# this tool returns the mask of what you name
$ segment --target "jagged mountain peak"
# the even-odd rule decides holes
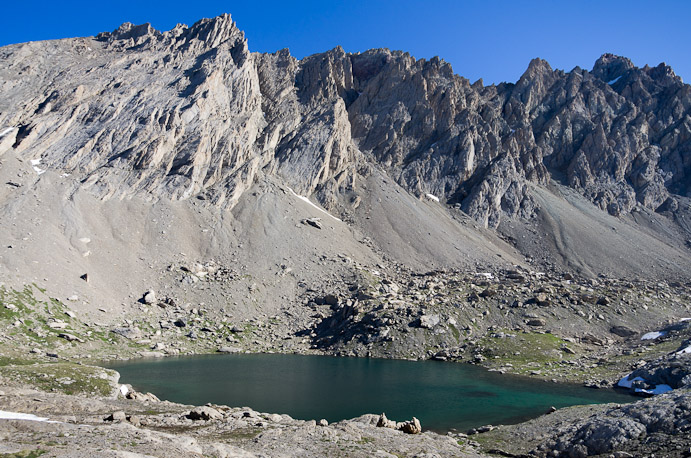
[[[530,62],[524,75],[528,77],[534,77],[543,74],[548,74],[553,72],[551,65],[546,60],[539,58],[533,58]]]
[[[198,21],[190,27],[183,24],[178,24],[171,30],[162,32],[152,27],[150,23],[135,25],[129,22],[125,22],[112,32],[103,32],[97,35],[96,39],[121,48],[148,47],[159,45],[173,45],[173,47],[189,46],[194,43],[202,43],[205,48],[214,48],[226,42],[245,42],[244,32],[239,30],[229,14],[224,14],[213,18],[205,18]]]
[[[612,81],[620,77],[630,70],[634,68],[634,65],[630,59],[610,53],[606,53],[596,60],[591,73],[596,77],[606,82]]]

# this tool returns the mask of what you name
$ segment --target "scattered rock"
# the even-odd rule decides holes
[[[546,320],[541,318],[534,318],[526,321],[526,324],[530,326],[536,327],[545,326],[546,324]]]
[[[149,290],[143,297],[143,299],[144,303],[148,305],[152,305],[156,303],[156,295],[154,290]]]
[[[495,296],[497,293],[497,291],[491,288],[487,288],[478,295],[483,298],[487,298]]]
[[[637,332],[632,330],[629,328],[625,326],[621,325],[611,326],[610,331],[611,333],[621,337],[629,337],[637,334]]]
[[[68,323],[61,321],[51,321],[47,323],[47,326],[51,328],[52,329],[65,329],[68,325]]]
[[[377,427],[381,427],[395,429],[396,427],[396,422],[388,419],[385,414],[386,413],[382,413],[380,416],[376,425]]]
[[[223,419],[223,414],[217,410],[211,407],[207,406],[200,406],[190,411],[187,417],[193,420],[206,420],[204,421],[213,420],[219,420]]]
[[[126,397],[127,399],[138,400],[145,402],[160,402],[160,400],[157,396],[152,393],[142,393],[130,390]]]
[[[542,307],[546,307],[550,305],[550,302],[548,297],[547,294],[543,293],[539,293],[533,298],[533,302],[537,305]]]
[[[412,420],[403,423],[398,429],[408,434],[420,434],[422,431],[421,425],[419,421],[416,417],[413,417]]]
[[[440,320],[440,316],[436,314],[431,314],[429,315],[422,315],[419,320],[421,328],[430,329],[439,324]]]
[[[398,422],[390,420],[386,417],[385,413],[381,413],[375,426],[399,430],[409,434],[418,434],[422,432],[421,425],[419,421],[416,417],[409,421],[396,423]]]
[[[323,227],[322,223],[321,222],[321,218],[318,218],[314,217],[312,218],[308,218],[301,220],[301,223],[307,225],[314,227],[318,229],[322,229]]]
[[[155,351],[141,351],[140,350],[139,355],[145,358],[158,358],[163,357],[166,355],[164,353]]]
[[[112,414],[105,418],[105,421],[117,422],[121,422],[126,421],[126,415],[124,411],[116,411],[112,413]]]
[[[142,337],[142,333],[140,329],[135,327],[124,327],[122,328],[114,328],[109,331],[113,333],[121,336],[131,340],[136,339]]]
[[[69,341],[72,342],[76,341],[77,342],[82,343],[86,342],[84,340],[72,334],[66,333],[61,333],[57,335],[59,337]]]

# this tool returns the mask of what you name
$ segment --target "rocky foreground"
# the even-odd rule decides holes
[[[512,328],[489,327],[485,331],[470,333],[451,348],[446,339],[455,325],[423,308],[422,314],[401,326],[391,319],[387,324],[391,337],[420,333],[415,342],[426,342],[430,349],[416,355],[414,345],[407,346],[411,357],[466,361],[498,370],[554,380],[579,381],[595,388],[619,384],[645,396],[664,385],[672,391],[631,404],[565,408],[518,426],[482,426],[466,434],[455,432],[444,435],[419,430],[415,421],[398,423],[373,414],[329,425],[324,421],[301,421],[276,413],[257,413],[248,408],[220,406],[181,406],[117,384],[118,374],[82,362],[125,357],[149,357],[206,352],[287,351],[284,345],[293,338],[276,343],[276,330],[287,325],[279,318],[268,324],[251,321],[236,324],[192,310],[173,307],[150,291],[141,298],[145,312],[107,330],[100,324],[84,322],[67,305],[47,296],[34,286],[20,292],[2,289],[2,321],[8,331],[2,338],[0,365],[0,411],[33,414],[57,423],[0,418],[1,453],[44,453],[49,456],[481,456],[496,454],[507,456],[593,456],[614,453],[618,456],[687,456],[691,446],[687,431],[691,421],[691,339],[691,321],[680,320],[644,333],[620,324],[606,329],[607,337],[589,333],[578,339],[563,336],[562,331],[543,330],[548,321],[537,323],[526,317]],[[533,302],[554,300],[545,292],[500,308],[502,291],[485,275],[468,303],[502,311],[546,308]],[[302,326],[291,330],[296,340],[289,352],[336,354],[344,352],[341,346],[319,345],[323,336],[302,332]],[[312,299],[305,309],[346,307],[349,299],[335,296]],[[372,347],[345,347],[391,357],[402,355],[383,352],[399,339],[374,339]],[[348,331],[351,326],[361,326],[346,314],[337,329],[345,329],[356,340],[365,333]],[[151,320],[152,312],[158,315],[156,331],[141,325]],[[393,290],[391,282],[382,282],[379,288]],[[671,305],[676,296],[666,293]],[[368,335],[382,335],[373,328]],[[443,285],[441,272],[435,279]],[[640,300],[644,290],[636,290]]]
[[[471,431],[471,435],[451,433],[445,436],[430,432],[420,432],[416,420],[397,425],[382,415],[367,415],[329,425],[325,420],[311,421],[296,420],[286,415],[258,412],[245,408],[210,405],[194,407],[162,401],[150,394],[139,393],[116,383],[112,371],[77,365],[72,375],[81,386],[81,392],[69,395],[54,389],[50,391],[32,389],[3,374],[0,396],[0,452],[7,456],[132,457],[201,456],[231,457],[274,456],[296,457],[305,456],[399,457],[552,456],[580,457],[591,456],[688,456],[691,450],[688,434],[691,427],[691,391],[683,389],[627,405],[603,405],[565,408],[517,426],[487,426]],[[82,384],[86,372],[107,383]]]

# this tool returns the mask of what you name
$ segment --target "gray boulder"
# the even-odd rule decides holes
[[[223,419],[223,414],[217,410],[211,407],[207,406],[202,406],[192,409],[187,416],[189,418],[196,421],[201,420],[207,421],[212,420],[219,420]]]
[[[428,315],[422,315],[420,318],[420,326],[421,328],[430,329],[439,324],[440,320],[440,316],[436,314],[432,314]]]

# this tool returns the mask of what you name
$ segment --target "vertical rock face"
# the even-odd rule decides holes
[[[263,125],[258,77],[243,35],[226,15],[211,21],[202,21],[189,28],[180,26],[166,33],[159,33],[147,25],[135,26],[124,24],[114,32],[101,34],[94,40],[70,40],[65,43],[48,44],[52,52],[39,53],[38,68],[49,73],[40,81],[19,77],[16,82],[20,93],[16,95],[13,106],[3,107],[3,124],[20,126],[14,148],[42,161],[49,168],[56,168],[83,176],[84,185],[103,197],[120,197],[140,192],[182,200],[207,189],[214,189],[214,198],[220,202],[237,197],[251,181],[261,158],[254,142]],[[41,44],[31,43],[3,49],[9,67],[2,72],[8,73],[24,64],[20,57],[32,55]],[[40,94],[28,100],[29,94]]]
[[[244,35],[226,15],[159,33],[149,25],[124,24],[115,31],[88,38],[20,44],[0,48],[0,145],[30,159],[40,159],[42,167],[78,176],[82,185],[103,198],[124,198],[138,193],[157,198],[184,199],[199,195],[220,206],[231,207],[260,174],[277,175],[300,194],[316,194],[327,207],[337,193],[352,189],[356,177],[375,167],[383,169],[402,186],[416,195],[431,194],[461,209],[486,226],[496,226],[503,216],[531,217],[536,207],[528,184],[546,185],[551,178],[571,187],[612,215],[626,214],[637,205],[673,213],[688,194],[691,140],[691,89],[666,66],[637,68],[627,59],[605,53],[590,72],[577,67],[568,73],[552,69],[547,62],[534,58],[518,82],[485,87],[456,75],[442,59],[417,60],[405,53],[380,49],[349,55],[339,48],[298,61],[285,49],[272,54],[250,54]]]

